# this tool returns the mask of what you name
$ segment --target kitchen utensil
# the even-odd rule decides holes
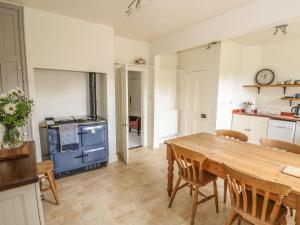
[[[292,107],[291,111],[294,115],[296,117],[300,117],[300,104],[296,105],[298,106]]]

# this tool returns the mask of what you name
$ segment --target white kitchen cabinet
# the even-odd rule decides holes
[[[269,118],[256,116],[241,115],[237,114],[233,114],[232,125],[232,130],[235,130],[243,133],[248,136],[248,141],[255,144],[259,144],[259,140],[262,138],[266,138],[267,136]]]
[[[294,143],[300,145],[300,121],[297,121],[296,124],[296,128],[294,140]]]
[[[38,183],[31,184],[0,192],[0,225],[43,225],[44,221],[42,207],[40,197],[40,192]]]

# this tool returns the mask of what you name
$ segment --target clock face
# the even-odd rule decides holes
[[[256,75],[256,78],[255,79],[257,83],[257,84],[262,85],[268,85],[272,83],[274,79],[275,76],[273,71],[269,69],[264,69],[260,70]]]

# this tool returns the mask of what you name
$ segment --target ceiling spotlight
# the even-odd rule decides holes
[[[131,1],[128,6],[127,10],[125,12],[129,17],[134,11],[134,10],[142,8],[141,7],[141,1],[143,0],[131,0]]]
[[[275,32],[274,30],[273,35],[277,35],[278,31],[280,31],[285,35],[286,35],[288,31],[287,30],[288,24],[282,24],[284,25],[279,25],[275,27]]]
[[[211,46],[217,44],[217,42],[212,42],[208,44],[207,45],[206,49],[211,49],[213,47]]]

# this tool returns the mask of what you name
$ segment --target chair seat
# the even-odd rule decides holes
[[[197,180],[196,182],[192,182],[195,185],[200,186],[204,186],[209,183],[215,180],[217,180],[217,176],[214,175],[208,172],[203,170],[202,173],[202,177],[200,181],[199,170],[197,166],[195,170],[196,174],[196,178]],[[191,183],[191,182],[187,177],[179,172],[179,176],[185,181]],[[194,174],[191,164],[188,168],[190,172],[190,176],[193,177],[193,172]]]
[[[247,219],[245,215],[247,214],[250,216],[252,213],[252,192],[248,190],[246,191],[247,195],[247,213],[246,213],[242,210],[243,206],[243,199],[241,196],[240,207],[241,208],[236,208],[236,209],[240,215],[245,216],[246,221]],[[261,224],[261,218],[263,205],[264,197],[258,194],[257,195],[257,199],[256,216],[258,224]],[[287,213],[287,209],[285,206],[281,205],[280,210],[278,216],[274,225],[279,225],[282,220],[282,219],[286,217]],[[269,200],[268,203],[266,214],[266,224],[271,224],[270,221],[270,215],[272,210],[275,203],[273,200]],[[239,194],[242,195],[242,194],[243,193]]]
[[[43,161],[37,164],[38,174],[39,175],[47,174],[49,172],[53,171],[54,167],[54,165],[52,161],[50,160],[45,160],[47,161]]]

